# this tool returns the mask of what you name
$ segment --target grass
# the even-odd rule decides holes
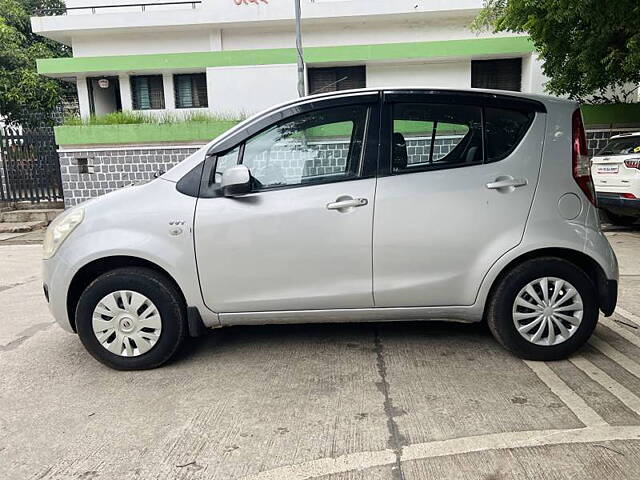
[[[101,116],[94,116],[84,119],[77,116],[69,116],[64,118],[63,126],[115,125],[146,124],[176,124],[198,122],[207,122],[209,123],[223,121],[243,121],[247,116],[243,114],[235,115],[224,115],[207,112],[192,112],[185,115],[178,115],[174,113],[168,112],[158,115],[152,115],[141,112],[128,111],[126,112],[116,112]]]

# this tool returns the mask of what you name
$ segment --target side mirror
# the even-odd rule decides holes
[[[245,195],[251,192],[251,175],[249,169],[244,165],[236,165],[225,170],[222,176],[221,187],[222,192],[225,197],[232,197]]]

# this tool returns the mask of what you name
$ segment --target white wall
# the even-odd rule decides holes
[[[104,9],[83,10],[75,14],[56,16],[32,17],[32,31],[69,44],[71,35],[81,31],[91,34],[99,31],[119,33],[124,30],[139,30],[176,27],[181,28],[229,28],[292,24],[294,19],[294,2],[289,0],[272,0],[268,3],[237,5],[230,0],[206,0],[192,9],[190,4],[173,6],[149,5],[144,12],[140,7],[124,7]],[[384,21],[401,18],[407,22],[422,18],[442,18],[473,14],[482,7],[482,0],[352,0],[328,2],[319,2],[304,0],[302,4],[302,15],[304,27],[320,23],[331,24],[354,24],[362,20],[378,19]],[[67,0],[68,6],[93,4],[84,0]],[[110,4],[122,4],[128,0],[109,0]]]
[[[297,97],[297,66],[292,65],[241,66],[207,68],[207,81],[210,110],[222,114],[251,114],[267,108],[271,106]]]
[[[367,87],[384,87],[405,86],[428,87],[469,88],[471,79],[471,65],[470,60],[452,62],[432,62],[415,64],[411,63],[383,64],[367,64]]]
[[[429,20],[407,22],[391,19],[383,21],[355,21],[348,23],[326,23],[322,25],[303,26],[303,47],[342,45],[351,45],[435,41],[458,39],[474,39],[479,37],[469,30],[469,25],[473,19],[473,15],[465,15],[454,18],[436,18]],[[294,24],[268,28],[256,26],[223,30],[223,42],[224,50],[251,50],[259,48],[291,48],[295,43],[295,35]],[[479,38],[505,36],[513,36],[513,34],[483,35]]]
[[[211,50],[209,31],[178,31],[166,30],[155,32],[142,32],[138,31],[126,32],[120,32],[116,34],[78,34],[73,36],[73,57],[147,54],[170,53],[202,52]]]
[[[209,28],[177,29],[167,27],[161,30],[148,29],[144,30],[134,29],[109,33],[96,31],[89,33],[85,32],[72,34],[72,46],[74,57],[171,53],[200,52],[216,50],[248,50],[278,48],[292,48],[295,44],[295,32],[293,23],[269,28],[255,26],[251,27],[226,29],[221,31]],[[467,28],[473,16],[466,16],[458,18],[450,19],[445,18],[419,22],[403,22],[395,20],[388,20],[384,22],[354,22],[350,24],[337,23],[308,26],[303,29],[303,46],[308,47],[434,41],[441,41],[453,39],[472,39],[477,37]]]
[[[537,54],[533,53],[534,54],[527,55],[523,57],[522,70],[522,91],[528,93],[546,94],[545,88],[544,84],[549,80],[544,74],[542,68],[542,62],[538,59]]]

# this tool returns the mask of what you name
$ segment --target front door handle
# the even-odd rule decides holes
[[[497,190],[507,190],[512,191],[518,187],[527,186],[528,182],[526,178],[521,179],[517,179],[510,177],[499,177],[493,182],[487,183],[486,186],[488,189]]]
[[[347,196],[339,197],[334,202],[327,204],[326,208],[329,210],[336,210],[341,212],[345,212],[349,211],[354,208],[365,206],[368,204],[368,200],[365,198],[354,198]]]

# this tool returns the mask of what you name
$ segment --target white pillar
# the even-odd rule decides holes
[[[210,50],[213,51],[223,51],[223,46],[222,29],[215,29],[210,32],[209,36]]]
[[[174,84],[173,79],[173,73],[163,73],[163,84],[165,105],[165,109],[170,110],[175,110],[176,106],[175,105]]]
[[[78,97],[80,113],[81,118],[84,119],[89,118],[91,113],[90,110],[90,106],[89,93],[88,89],[87,80],[85,76],[77,76],[76,82]]]
[[[521,92],[528,93],[532,91],[532,56],[530,55],[526,55],[522,57],[521,85]]]
[[[545,93],[545,86],[548,80],[543,71],[542,65],[542,61],[538,58],[538,54],[535,52],[533,52],[530,57],[530,67],[529,71],[530,75],[530,81],[529,79],[530,88],[527,92],[534,93]]]
[[[133,107],[132,106],[132,102],[130,80],[129,75],[121,74],[119,77],[119,83],[122,111],[131,111]]]
[[[210,47],[210,51],[221,51],[224,49],[223,42],[223,33],[222,29],[216,29],[211,31],[209,35]],[[214,95],[217,94],[216,90],[211,87],[214,83],[214,79],[210,75],[209,69],[206,69],[206,82],[207,86],[208,106],[209,111],[213,111],[212,105],[214,104],[215,100]]]

